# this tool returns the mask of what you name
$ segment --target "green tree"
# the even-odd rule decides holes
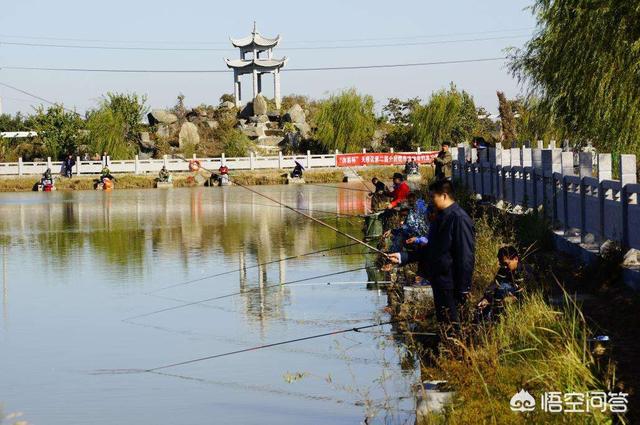
[[[86,128],[88,131],[88,137],[90,142],[91,150],[98,153],[107,152],[112,159],[129,159],[134,155],[136,150],[134,144],[128,142],[126,138],[127,132],[127,123],[122,115],[109,108],[103,108],[90,112],[87,121]]]
[[[114,93],[108,92],[103,98],[100,105],[101,109],[109,109],[115,114],[119,115],[124,123],[124,136],[127,141],[131,143],[136,142],[139,140],[141,130],[144,128],[143,120],[149,110],[146,105],[147,97],[144,95],[140,96],[134,93],[129,94],[121,93]]]
[[[458,90],[452,83],[448,90],[441,90],[434,93],[425,105],[418,105],[410,115],[412,141],[414,145],[426,148],[438,148],[443,141],[450,141],[455,144],[462,142],[470,142],[478,123],[477,112],[473,99],[467,92]]]
[[[503,143],[503,147],[508,148],[514,147],[517,141],[516,124],[511,102],[506,99],[505,93],[497,90],[497,95],[499,103],[499,108],[501,127],[501,142]]]
[[[134,94],[113,93],[109,92],[102,99],[97,109],[90,111],[87,115],[87,121],[88,139],[91,150],[98,153],[107,152],[112,159],[130,159],[137,151],[140,134],[144,127],[142,121],[148,110],[145,105],[147,97]]]
[[[521,49],[511,50],[510,69],[528,89],[530,95],[539,95],[540,107],[568,134],[572,134],[574,141],[592,139],[596,147],[603,151],[640,153],[640,43],[640,8],[637,1],[602,0],[597,2],[584,0],[534,0],[531,10],[537,20],[538,28],[534,37]]]
[[[371,141],[376,127],[376,119],[374,113],[374,102],[371,96],[358,94],[355,89],[349,89],[337,95],[333,95],[326,101],[321,104],[317,119],[317,139],[330,151],[337,149],[343,152],[352,152],[359,151]]]
[[[76,153],[78,145],[81,139],[80,132],[83,126],[83,121],[77,112],[68,111],[61,105],[54,105],[45,110],[43,106],[38,107],[32,119],[33,128],[38,134],[38,138],[43,146],[43,153],[53,158],[61,159],[67,154],[71,154]]]

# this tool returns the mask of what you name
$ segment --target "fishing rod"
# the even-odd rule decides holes
[[[352,243],[330,248],[328,248],[298,255],[291,256],[280,259],[257,264],[250,266],[242,267],[232,270],[218,273],[174,284],[156,289],[146,293],[148,295],[163,291],[168,289],[187,285],[217,277],[243,271],[243,270],[250,269],[280,262],[317,254],[330,251],[353,246],[358,244]]]
[[[281,287],[296,283],[333,276],[341,274],[365,270],[366,266],[353,269],[345,270],[322,275],[305,278],[292,281],[269,285],[265,285],[260,288],[253,288],[249,290],[236,292],[209,298],[191,302],[146,313],[123,319],[121,321],[128,321],[153,315],[164,312],[174,310],[207,302],[236,296],[262,289],[266,289],[274,287]]]
[[[308,218],[313,221],[334,231],[339,234],[367,247],[367,248],[384,256],[384,257],[388,257],[387,253],[364,242],[355,237],[332,226],[310,215],[298,210],[271,197],[242,184],[238,182],[233,181],[233,183],[257,195],[265,198],[288,209]],[[210,173],[212,171],[207,169],[204,166],[200,168]],[[176,157],[188,162],[185,158],[181,156]]]
[[[364,192],[370,193],[370,191],[365,189],[362,189],[347,187],[336,186],[324,184],[310,183],[306,183],[304,184],[309,185],[321,187],[333,188],[342,190],[346,190]]]
[[[345,329],[338,330],[277,342],[252,347],[238,350],[206,356],[179,362],[164,365],[148,369],[128,369],[102,370],[96,371],[100,374],[145,373],[152,373],[157,371],[175,367],[233,355],[289,344],[309,340],[352,332],[358,333],[362,330],[397,323],[401,320],[391,320],[393,321],[382,322]]]
[[[307,211],[321,213],[339,216],[342,218],[360,218],[363,216],[360,214],[353,214],[341,213],[336,211],[332,211],[320,210],[312,208],[297,208],[298,210],[303,211]],[[249,205],[264,206],[274,208],[283,208],[279,205],[275,205],[256,203],[233,203],[236,205]]]

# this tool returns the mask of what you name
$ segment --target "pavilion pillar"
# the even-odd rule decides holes
[[[280,83],[280,71],[281,70],[277,69],[274,72],[274,98],[276,106],[276,109],[280,109],[281,105]]]
[[[253,93],[253,98],[254,100],[258,93],[258,73],[256,69],[254,69],[252,73]]]
[[[234,70],[234,94],[236,108],[241,106],[241,92],[239,76],[238,72]]]
[[[262,73],[258,73],[257,76],[257,88],[258,94],[262,94]]]

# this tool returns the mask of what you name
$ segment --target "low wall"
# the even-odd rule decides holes
[[[631,249],[640,250],[640,186],[637,181],[636,155],[621,155],[619,159],[621,180],[612,179],[612,154],[602,154],[563,152],[559,149],[497,149],[491,148],[479,150],[460,147],[454,152],[454,176],[475,193],[503,207],[509,208],[516,212],[525,212],[532,209],[538,209],[552,222],[558,247],[564,251],[587,251],[580,253],[579,257],[585,259],[598,252],[601,244],[608,240],[618,243],[625,252]],[[626,282],[636,286],[638,277],[629,272],[635,282]]]

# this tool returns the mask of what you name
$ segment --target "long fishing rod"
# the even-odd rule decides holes
[[[394,320],[392,321],[382,322],[345,329],[337,330],[329,332],[298,338],[267,344],[252,347],[213,355],[206,356],[147,369],[132,369],[100,370],[96,372],[99,374],[140,373],[151,373],[156,371],[199,362],[239,354],[293,343],[351,332],[359,332],[362,330],[392,324],[399,322],[401,320]]]
[[[320,210],[312,208],[297,208],[298,210],[329,214],[338,216],[342,218],[360,218],[363,216],[360,214],[354,214],[340,213],[336,211],[332,211]],[[253,205],[270,207],[275,208],[283,208],[279,205],[275,205],[256,203],[233,203],[236,205]],[[306,183],[310,185],[310,183]]]
[[[266,289],[274,287],[280,287],[296,283],[322,278],[333,276],[341,274],[359,271],[366,269],[366,266],[353,269],[345,270],[337,272],[300,279],[292,281],[269,285],[265,285],[260,288],[253,288],[249,290],[236,292],[209,298],[195,301],[146,313],[123,319],[122,321],[127,321],[149,316],[168,311],[170,311],[207,302],[236,296],[251,292],[254,292],[259,289]]]
[[[267,265],[312,255],[330,251],[353,246],[358,244],[354,243],[347,244],[336,247],[328,248],[307,253],[291,256],[276,260],[273,260],[266,262],[244,267],[242,267],[232,270],[218,273],[170,285],[156,289],[146,293],[148,295],[163,291],[168,289],[187,285],[217,277],[243,271],[243,270],[250,269]]]
[[[347,187],[336,186],[323,184],[309,183],[304,183],[307,185],[317,186],[321,187],[332,188],[343,190],[357,191],[370,193],[370,191],[366,189],[362,189]]]
[[[388,254],[359,239],[328,224],[310,215],[296,209],[273,198],[240,183],[233,181],[233,183],[251,192],[282,206],[303,216],[323,226],[328,228],[345,237],[365,246],[369,249],[382,255],[388,258]],[[204,166],[200,168],[210,173],[212,171],[207,169]],[[185,158],[181,156],[176,157],[188,162]]]

